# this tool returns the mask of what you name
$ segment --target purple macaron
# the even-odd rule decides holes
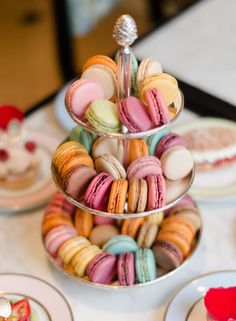
[[[132,252],[128,253],[123,253],[119,255],[118,260],[117,266],[118,278],[120,285],[124,286],[131,285],[135,283],[135,258],[134,253],[130,253]]]
[[[172,147],[176,146],[180,146],[187,147],[187,143],[186,140],[177,134],[171,132],[162,138],[156,146],[154,155],[159,159],[164,152],[164,151]]]
[[[169,122],[169,112],[168,108],[165,103],[162,95],[159,89],[157,88],[150,88],[145,92],[145,96],[148,107],[149,114],[153,123],[157,126],[160,126],[165,124]]]
[[[134,132],[145,131],[151,128],[151,121],[144,105],[135,97],[131,96],[127,98],[124,98],[119,101],[118,108],[119,117],[123,124],[127,127],[130,132]]]
[[[103,172],[95,176],[89,185],[86,191],[84,199],[86,204],[91,208],[100,210],[104,209],[105,203],[107,202],[109,194],[113,180],[112,176],[109,175]]]
[[[107,252],[103,252],[95,256],[89,263],[87,267],[86,273],[91,281],[95,283],[104,284],[110,284],[114,278],[117,272],[116,261],[116,256],[112,254]]]
[[[146,179],[148,186],[148,195],[147,206],[147,210],[152,210],[160,208],[166,205],[166,186],[164,178],[162,174],[158,174],[160,175],[147,175]]]
[[[154,156],[142,156],[134,161],[129,165],[127,169],[127,173],[128,179],[133,178],[141,179],[151,174],[153,174],[157,175],[162,174],[161,165],[160,161]]]
[[[159,266],[165,269],[170,270],[171,270],[177,267],[181,264],[183,260],[183,256],[181,252],[175,244],[165,240],[159,240],[152,248],[155,256],[156,262]]]

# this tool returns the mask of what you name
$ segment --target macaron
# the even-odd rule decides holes
[[[129,181],[128,200],[128,213],[139,213],[145,211],[147,200],[147,195],[148,191],[147,187],[147,183],[145,179],[141,179],[131,178]]]
[[[134,239],[129,236],[125,235],[117,235],[112,237],[104,244],[103,249],[103,251],[105,251],[115,254],[113,255],[118,255],[122,253],[134,252],[138,250],[138,246]]]
[[[134,161],[139,158],[143,156],[148,156],[149,152],[148,151],[148,147],[146,142],[142,139],[130,139],[126,141],[126,159],[125,166],[127,166]]]
[[[118,258],[117,265],[117,270],[118,280],[121,286],[126,286],[131,285],[135,283],[135,257],[134,253],[130,253],[132,252],[128,253],[121,253]]]
[[[160,228],[163,228],[168,225],[168,226],[172,226],[175,224],[179,224],[186,227],[189,231],[191,233],[192,239],[195,235],[196,231],[195,227],[192,222],[184,217],[183,217],[179,215],[171,215],[164,219],[160,225]]]
[[[108,199],[113,179],[111,176],[105,173],[101,173],[97,175],[96,175],[91,182],[88,187],[85,194],[84,199],[86,204],[90,207],[96,209],[104,209],[105,206]]]
[[[127,128],[130,132],[140,132],[145,131],[151,128],[151,121],[145,107],[140,100],[133,96],[129,96],[131,97],[124,98],[119,101],[118,105],[118,109],[119,117],[121,121]]]
[[[98,254],[102,253],[102,251],[98,246],[94,245],[90,245],[80,250],[73,258],[71,263],[74,269],[75,274],[79,276],[79,277],[83,277],[85,275],[86,269],[90,261]]]
[[[60,257],[64,264],[68,265],[69,264],[70,264],[74,257],[78,252],[84,248],[89,246],[91,244],[88,239],[82,236],[78,236],[68,240],[60,246],[59,250],[58,251],[58,256]]]
[[[196,205],[192,199],[189,195],[184,195],[186,196],[182,197],[178,203],[170,208],[166,210],[165,211],[165,216],[167,216],[171,213],[174,213],[175,215],[175,210],[177,210],[177,212],[180,207],[194,208],[198,210]]]
[[[95,168],[99,174],[99,172],[104,172],[110,175],[115,179],[127,178],[126,177],[126,172],[123,166],[119,161],[119,160],[114,157],[113,155],[109,154],[103,154],[95,159]]]
[[[166,179],[165,181],[166,183],[166,204],[168,204],[174,201],[178,198],[185,193],[190,181],[188,176],[180,180],[174,180],[176,181]]]
[[[94,159],[104,154],[108,154],[112,155],[117,159],[119,160],[121,164],[123,164],[124,156],[124,151],[123,140],[116,139],[114,138],[104,137],[100,137],[98,138],[97,138],[93,145],[92,150],[92,155]]]
[[[89,236],[91,231],[92,231],[93,225],[93,215],[89,212],[79,208],[77,208],[75,212],[74,223],[79,235],[82,236],[87,237]]]
[[[163,175],[167,178],[171,180],[179,180],[185,177],[192,171],[194,164],[193,158],[191,153],[187,148],[180,146],[175,146],[168,149],[162,154],[160,159]]]
[[[168,135],[163,135],[159,141],[157,142],[154,154],[155,154],[156,157],[160,159],[161,155],[168,149],[174,146],[180,146],[188,148],[187,147],[187,142],[184,138],[177,134],[172,132],[168,133],[166,134]]]
[[[145,220],[149,222],[151,222],[157,224],[157,226],[159,226],[163,220],[164,218],[164,212],[158,212],[158,213],[148,216],[145,217]]]
[[[142,82],[140,88],[140,93],[141,99],[144,104],[148,104],[147,103],[145,95],[146,91],[151,88],[158,88],[160,91],[163,97],[166,106],[168,106],[172,103],[173,103],[176,98],[178,94],[178,84],[176,79],[170,75],[165,73],[156,73],[146,77]]]
[[[82,73],[81,78],[84,79],[88,79],[96,81],[103,89],[104,91],[104,97],[105,99],[109,99],[113,97],[114,96],[116,92],[117,72],[117,66],[115,62],[110,58],[108,56],[102,55],[98,55],[90,57],[86,60],[82,68]]]
[[[152,210],[160,208],[166,205],[166,184],[164,178],[162,174],[156,175],[151,174],[146,177],[148,187],[148,191],[147,210]]]
[[[73,227],[73,223],[71,217],[67,216],[69,215],[55,213],[51,213],[51,214],[44,217],[42,225],[42,232],[44,235],[48,233],[49,231],[55,227],[62,225],[63,226],[69,226]]]
[[[88,166],[85,166],[78,164],[66,169],[68,170],[62,174],[64,175],[61,175],[61,186],[64,191],[69,195],[76,200],[78,200],[82,199],[87,188],[92,179],[96,176],[96,172],[92,167]]]
[[[144,222],[144,218],[140,217],[142,218],[128,219],[124,220],[122,225],[121,232],[122,235],[127,235],[135,239],[139,231],[139,230]]]
[[[70,140],[79,142],[84,146],[88,153],[90,153],[93,143],[96,138],[96,134],[93,134],[89,132],[84,129],[79,125],[76,125],[71,131],[69,137]]]
[[[143,156],[131,163],[127,169],[127,175],[129,179],[132,178],[136,178],[141,179],[139,178],[144,178],[149,175],[152,174],[158,175],[162,173],[160,161],[155,157],[153,156]]]
[[[111,224],[115,224],[117,220],[113,219],[110,217],[106,217],[97,215],[93,215],[94,223],[96,225]]]
[[[151,248],[156,238],[157,233],[158,229],[158,225],[156,223],[145,221],[142,225],[139,231],[137,241],[138,246],[144,248]]]
[[[68,226],[57,226],[49,231],[46,235],[44,241],[45,246],[49,253],[53,256],[55,256],[56,255],[59,248],[63,243],[72,238],[78,235],[77,231],[74,227]]]
[[[176,268],[181,264],[183,260],[183,256],[181,252],[177,246],[173,243],[169,241],[165,240],[160,240],[156,242],[156,243],[152,248],[153,251],[155,256],[156,262],[159,266],[165,269],[170,270]]]
[[[121,123],[118,116],[118,112],[117,105],[107,100],[101,100],[94,100],[89,106],[86,111],[86,116],[89,123],[97,130],[103,132],[119,132],[121,128]]]
[[[147,105],[149,115],[153,124],[157,126],[161,126],[169,122],[170,117],[169,115],[169,111],[166,104],[165,104],[161,91],[157,88],[151,88],[147,90],[146,90],[144,96],[145,94],[145,98]]]
[[[86,269],[86,273],[88,276],[90,281],[95,283],[104,284],[110,284],[114,278],[117,272],[116,263],[116,256],[112,254],[107,252],[102,252],[104,253],[97,254],[89,263]]]
[[[75,206],[65,199],[65,197],[60,192],[56,192],[53,197],[48,206],[46,207],[45,214],[46,215],[50,213],[63,213],[63,214],[71,216],[74,212],[75,208]]]
[[[128,181],[124,179],[117,179],[113,181],[111,188],[108,204],[107,210],[109,213],[113,213],[122,214],[124,211],[128,187]]]
[[[170,215],[174,215],[182,217],[189,221],[194,225],[195,229],[195,231],[198,231],[200,229],[201,225],[201,221],[199,213],[199,209],[194,206],[181,205],[177,208],[175,208],[168,214]]]
[[[86,110],[89,105],[93,100],[98,99],[102,99],[105,97],[105,93],[101,85],[95,81],[91,79],[92,80],[84,79],[76,79],[68,88],[65,97],[65,104],[67,109],[69,113],[76,117],[76,118],[83,119]]]
[[[142,82],[146,77],[156,73],[161,73],[163,72],[162,67],[159,62],[152,58],[146,58],[142,60],[138,68],[137,75],[137,86],[139,90],[140,88],[140,86]]]
[[[115,225],[109,224],[104,224],[102,225],[98,225],[93,228],[89,236],[89,240],[90,240],[92,244],[94,244],[100,247],[102,247],[112,236],[120,234],[118,229]]]
[[[156,277],[156,267],[155,258],[153,253],[152,250],[148,249],[144,248],[146,249],[138,249],[135,253],[135,264],[136,276],[139,283],[144,283],[149,282],[155,279]]]
[[[169,129],[167,128],[163,128],[165,129],[162,129],[155,134],[148,137],[147,139],[147,143],[150,155],[154,155],[156,147],[160,140],[169,133]]]

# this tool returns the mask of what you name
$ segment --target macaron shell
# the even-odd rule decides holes
[[[142,139],[131,139],[127,141],[127,153],[128,155],[126,165],[127,166],[134,161],[139,158],[143,156],[148,156],[149,152],[148,151],[148,147],[146,142]]]
[[[166,184],[164,178],[162,174],[158,174],[160,175],[148,175],[146,179],[147,180],[148,188],[147,210],[153,210],[165,206],[166,202]]]
[[[196,231],[198,231],[200,229],[201,225],[201,221],[200,216],[195,213],[196,212],[190,211],[184,211],[178,214],[178,216],[180,216],[190,221],[191,221],[191,222],[194,226]]]
[[[121,124],[118,115],[117,105],[107,100],[94,100],[90,105],[86,111],[86,116],[88,121],[93,127],[99,131],[106,132],[118,132],[121,128]]]
[[[90,281],[101,284],[110,284],[112,281],[116,273],[116,258],[113,254],[104,252],[103,253],[96,255],[89,263],[86,270],[86,273],[89,277]]]
[[[96,215],[93,215],[94,220],[94,224],[96,225],[109,224],[115,224],[117,220],[115,220],[109,217],[105,217]]]
[[[123,253],[121,254],[120,254],[118,259],[117,266],[118,278],[120,285],[124,286],[131,285],[135,283],[135,258],[134,253]]]
[[[96,245],[100,247],[102,247],[112,236],[120,234],[119,233],[119,231],[117,227],[113,225],[109,224],[102,224],[104,225],[99,225],[94,227],[89,236],[89,241],[90,239],[91,243]]]
[[[192,237],[194,237],[196,232],[195,227],[192,223],[192,222],[185,218],[177,215],[172,215],[164,219],[160,226],[162,228],[167,225],[170,224],[175,223],[180,224],[187,227],[190,231],[192,235]]]
[[[82,73],[81,78],[82,79],[86,79],[95,81],[103,89],[104,95],[104,99],[109,99],[113,97],[115,95],[116,91],[116,77],[112,71],[111,70],[111,69],[104,65],[98,64],[94,64],[89,67]]]
[[[159,131],[154,135],[148,137],[147,141],[149,152],[150,155],[154,155],[157,144],[159,143],[161,139],[169,133],[169,129],[167,128],[165,128]]]
[[[164,73],[156,73],[154,74],[149,76],[145,78],[141,84],[141,99],[145,105],[146,104],[147,104],[145,97],[145,93],[147,89],[154,88],[158,88],[162,94],[166,105],[169,106],[176,98],[178,94],[178,84],[175,78],[168,74]]]
[[[138,246],[134,239],[126,235],[117,235],[110,238],[108,242],[104,244],[103,249],[103,250],[114,254],[114,255],[118,255],[122,253],[134,252],[138,250]]]
[[[137,235],[139,230],[144,222],[144,218],[136,218],[134,219],[128,219],[124,220],[123,225],[122,223],[121,234],[123,235],[127,235],[135,239]]]
[[[142,60],[138,68],[137,77],[137,85],[139,89],[142,82],[146,77],[156,73],[162,73],[163,71],[161,66],[159,62],[151,58],[146,58]]]
[[[75,219],[74,217],[75,222],[75,226],[80,236],[88,237],[89,236],[91,231],[92,231],[93,225],[93,216],[91,213],[79,208],[77,208],[75,214]]]
[[[169,133],[168,133],[162,137],[156,146],[155,152],[154,153],[156,157],[160,159],[161,155],[165,152],[164,151],[172,147],[177,146],[182,146],[187,148],[187,142],[184,138],[177,134],[172,132],[171,132]]]
[[[169,122],[170,117],[169,115],[169,111],[165,103],[162,95],[159,89],[157,88],[149,88],[145,93],[145,97],[149,114],[152,121],[156,126],[161,126]]]
[[[43,234],[47,234],[49,231],[55,227],[62,225],[67,226],[72,226],[73,228],[73,223],[70,217],[64,215],[60,215],[60,216],[57,214],[53,216],[48,217],[50,218],[45,218],[42,225],[42,232]]]
[[[151,222],[157,224],[157,226],[159,226],[163,220],[164,218],[164,212],[160,212],[149,216],[146,216],[145,219],[146,221]]]
[[[99,64],[103,65],[107,67],[112,70],[114,74],[117,75],[118,69],[118,67],[116,63],[109,57],[105,55],[96,55],[88,58],[84,63],[82,67],[82,71],[84,71],[91,66],[95,64]]]
[[[81,250],[86,247],[87,247],[92,244],[84,237],[82,236],[77,236],[77,237],[70,239],[63,244],[62,245],[59,249],[58,254],[64,263],[65,264],[70,264],[75,255]]]
[[[87,108],[92,101],[96,99],[103,99],[105,94],[103,89],[96,81],[83,79],[78,79],[71,84],[67,90],[65,98],[65,103],[69,113],[72,113],[78,117],[81,118],[83,117]]]
[[[147,201],[147,192],[148,194],[147,184],[146,180],[142,179],[138,179],[132,178],[129,181],[128,201],[128,212],[131,213],[136,213],[142,212],[145,210]]]
[[[144,248],[150,248],[154,242],[155,241],[158,229],[158,227],[156,223],[149,222],[145,221],[140,228],[138,236],[137,241],[138,246]]]
[[[98,173],[99,172],[104,172],[110,175],[115,179],[126,178],[126,172],[122,164],[112,155],[106,154],[104,154],[95,159],[95,167]]]
[[[179,146],[174,146],[164,152],[161,157],[161,163],[163,174],[164,174],[166,178],[173,180],[177,180],[181,179],[185,177],[190,173],[193,168],[194,164],[193,159],[191,152],[187,149],[183,147]],[[178,162],[175,161],[178,160]]]
[[[92,149],[92,154],[94,159],[105,154],[110,154],[114,156],[115,158],[119,160],[121,164],[123,164],[124,156],[124,151],[123,140],[115,139],[116,138],[103,137],[99,137],[94,143]]]
[[[183,256],[180,250],[172,243],[168,241],[159,241],[152,247],[155,256],[156,262],[159,266],[165,269],[170,270],[176,268],[181,264],[183,260]]]
[[[113,213],[122,214],[124,211],[125,204],[128,187],[128,181],[124,179],[118,179],[113,181],[111,189],[108,203],[108,207],[107,209],[109,213]]]
[[[193,241],[195,233],[193,233],[192,229],[190,229],[189,225],[184,225],[183,223],[177,222],[168,222],[168,223],[162,226],[161,231],[177,231],[182,234],[184,235],[184,237],[188,242],[191,245]]]
[[[138,179],[143,178],[151,174],[155,174],[157,175],[162,173],[161,167],[160,166],[160,162],[156,157],[152,156],[143,156],[131,163],[127,169],[127,175],[129,179],[132,178],[136,178]]]
[[[151,281],[155,279],[156,277],[156,267],[155,258],[153,252],[149,249],[139,249],[139,250],[135,252],[135,263],[136,275],[139,283],[143,283]]]

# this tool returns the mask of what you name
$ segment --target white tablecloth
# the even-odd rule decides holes
[[[127,290],[114,292],[95,289],[75,282],[60,273],[49,263],[41,241],[41,225],[44,209],[33,210],[27,213],[6,214],[0,213],[0,253],[1,257],[0,272],[14,272],[31,274],[46,280],[58,288],[66,297],[72,309],[76,321],[90,321],[99,320],[108,321],[112,320],[135,321],[161,321],[167,304],[178,288],[194,277],[207,272],[223,269],[235,269],[236,265],[235,229],[236,223],[236,203],[223,202],[219,203],[199,204],[203,219],[203,237],[198,249],[188,264],[181,269],[174,275],[155,285],[135,290]],[[43,130],[57,135],[62,139],[66,134],[57,123],[53,114],[52,103],[28,117],[27,122],[31,127],[42,129],[42,124],[44,124]],[[178,122],[185,121],[194,117],[192,113],[184,111]]]

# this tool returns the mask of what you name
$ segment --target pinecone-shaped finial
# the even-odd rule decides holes
[[[137,32],[137,27],[135,22],[133,18],[129,15],[121,15],[117,20],[113,30],[113,37],[117,42],[120,46],[130,46],[135,40],[138,37]]]

